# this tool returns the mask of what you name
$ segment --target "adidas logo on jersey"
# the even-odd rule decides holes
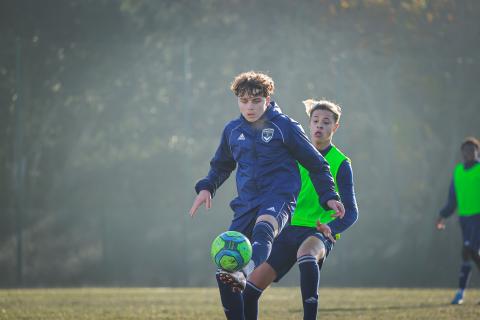
[[[243,133],[241,133],[241,134],[238,138],[237,140],[245,140],[245,137]]]
[[[270,207],[265,210],[269,211],[276,212],[275,207]]]

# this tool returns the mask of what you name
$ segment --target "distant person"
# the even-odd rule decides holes
[[[441,230],[445,229],[445,219],[449,217],[456,210],[458,215],[463,237],[462,258],[462,263],[459,276],[459,288],[451,302],[453,304],[462,304],[464,299],[465,290],[467,286],[472,267],[471,262],[472,260],[480,271],[480,171],[479,156],[480,142],[475,138],[469,136],[461,145],[461,151],[463,158],[463,163],[459,163],[455,168],[450,185],[447,204],[440,212],[436,225],[437,229]]]
[[[230,88],[237,97],[241,116],[227,124],[223,131],[220,144],[210,164],[210,171],[206,177],[197,182],[195,188],[198,194],[190,210],[190,215],[194,216],[198,208],[204,203],[207,210],[211,207],[211,200],[216,191],[236,167],[236,182],[238,195],[230,204],[234,214],[229,230],[241,232],[251,239],[253,246],[252,260],[243,270],[232,273],[217,269],[217,277],[223,308],[228,319],[243,319],[243,302],[241,292],[245,288],[247,276],[268,258],[275,238],[283,229],[296,205],[296,201],[301,185],[301,178],[297,165],[297,161],[309,170],[312,181],[319,196],[319,202],[324,209],[334,209],[335,216],[342,217],[344,213],[344,208],[335,189],[334,181],[330,172],[328,164],[307,138],[300,124],[283,114],[278,106],[271,98],[274,91],[274,82],[267,74],[252,71],[238,74]]]
[[[345,207],[345,216],[341,219],[336,219],[335,211],[326,210],[318,204],[318,197],[306,169],[299,165],[302,179],[302,187],[297,202],[297,206],[292,214],[291,225],[287,226],[275,241],[270,257],[250,275],[244,294],[244,300],[245,320],[258,319],[258,301],[263,291],[274,281],[279,281],[297,261],[300,272],[300,283],[304,315],[303,319],[316,319],[318,306],[318,289],[320,277],[320,271],[325,260],[338,237],[357,220],[358,212],[355,196],[352,169],[350,161],[332,142],[333,134],[338,130],[341,113],[341,108],[332,102],[324,100],[317,101],[310,99],[304,102],[309,119],[310,138],[313,144],[329,163],[331,172],[335,180],[336,188]]]

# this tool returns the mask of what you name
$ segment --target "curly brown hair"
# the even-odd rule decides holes
[[[238,97],[246,96],[259,96],[266,97],[272,95],[274,91],[274,83],[271,77],[261,72],[252,71],[248,71],[237,75],[231,84],[230,88],[233,93]]]

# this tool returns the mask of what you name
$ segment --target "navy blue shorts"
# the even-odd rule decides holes
[[[260,205],[242,214],[235,214],[228,230],[231,231],[237,231],[242,233],[250,239],[251,239],[252,231],[258,217],[265,214],[270,215],[276,218],[278,225],[278,232],[280,233],[288,222],[295,207],[295,202],[288,199],[267,199]]]
[[[288,225],[282,232],[273,243],[272,252],[266,262],[277,272],[277,278],[273,281],[278,282],[290,270],[297,260],[297,252],[302,243],[311,236],[315,236],[323,242],[326,250],[326,256],[318,262],[319,266],[319,269],[321,269],[324,261],[332,249],[333,247],[333,243],[321,233],[316,230],[316,228],[308,227],[294,226]]]
[[[463,216],[459,217],[460,226],[461,226],[463,242],[463,246],[469,248],[475,252],[479,253],[480,247],[480,214],[469,216]]]

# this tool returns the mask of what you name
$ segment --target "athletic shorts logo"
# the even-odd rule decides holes
[[[275,207],[270,207],[265,210],[269,211],[276,212]]]
[[[274,133],[274,129],[272,128],[267,128],[262,130],[262,140],[267,143],[273,138]]]
[[[308,303],[317,303],[318,299],[314,297],[311,297],[307,299],[303,302]]]

